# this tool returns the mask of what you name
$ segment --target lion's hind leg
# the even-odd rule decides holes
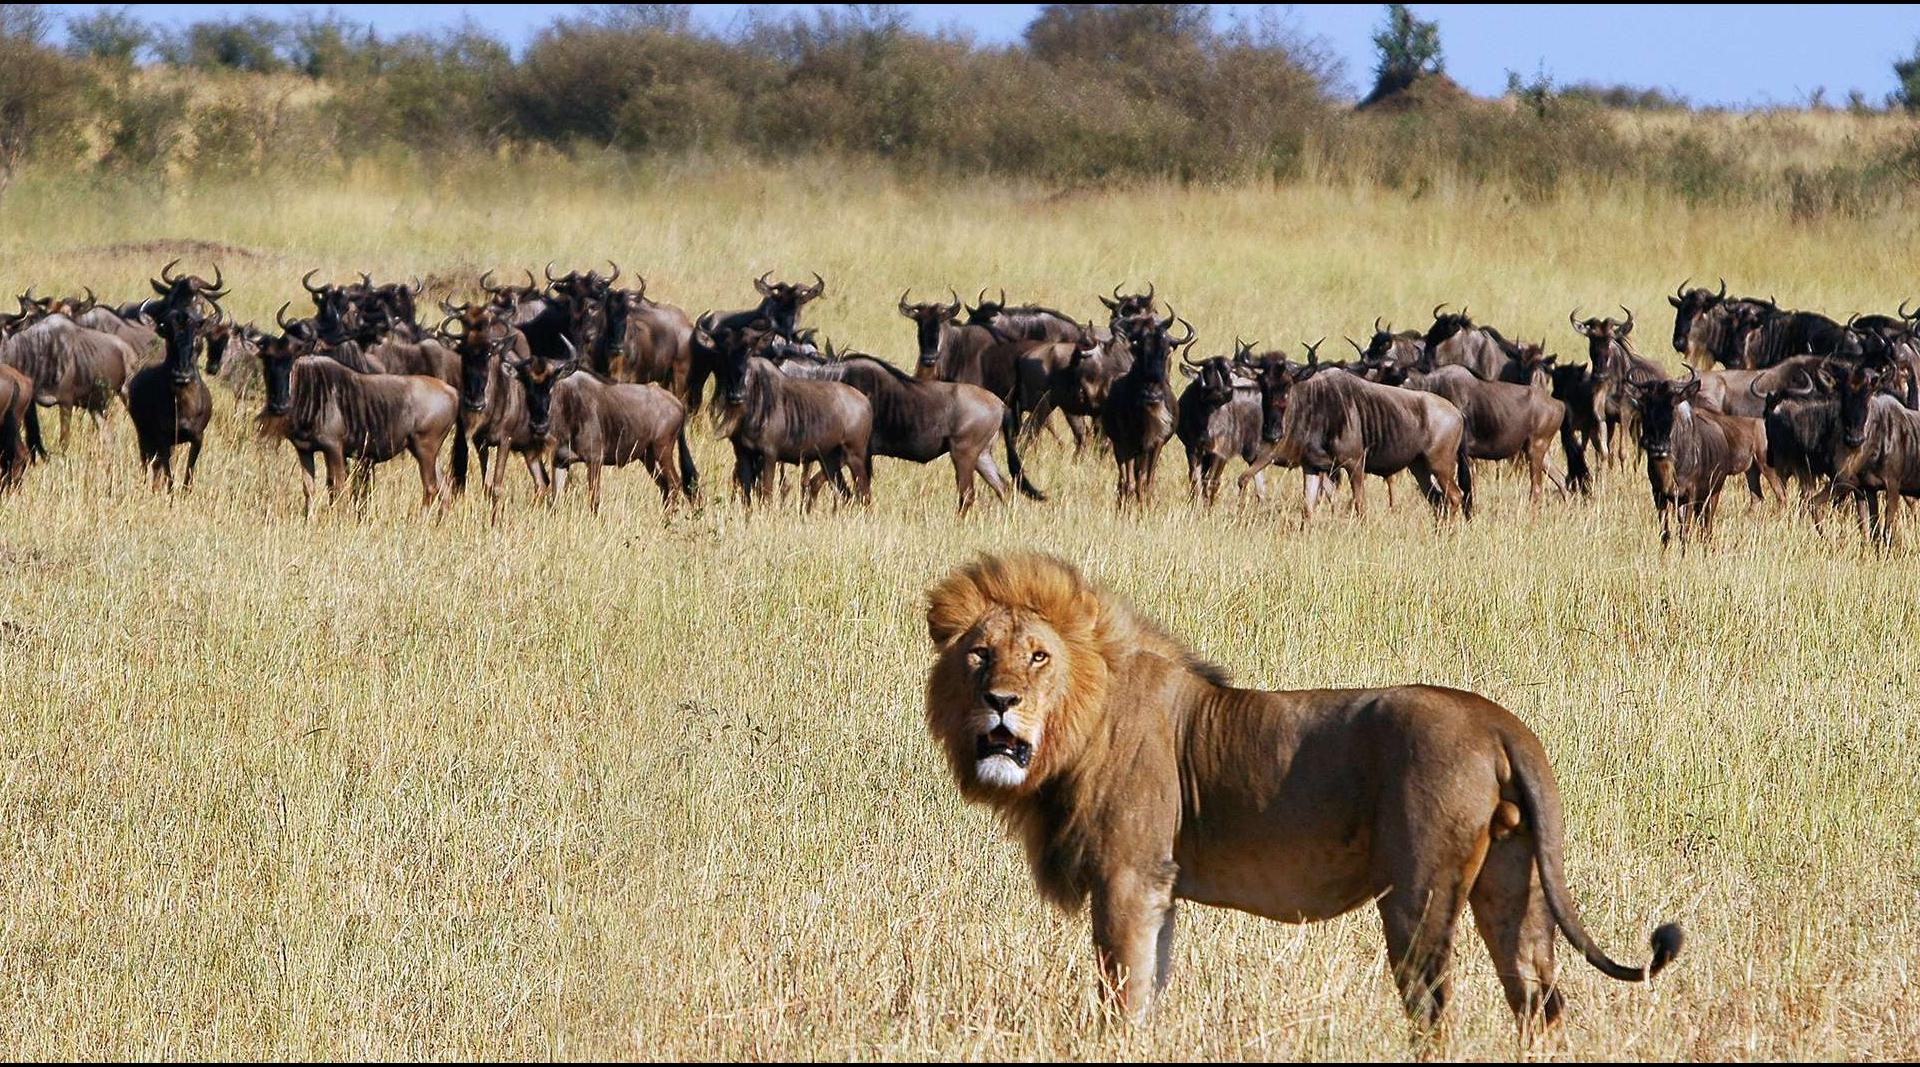
[[[1561,1016],[1564,1001],[1555,985],[1555,951],[1557,932],[1541,886],[1530,835],[1519,823],[1518,808],[1503,800],[1493,826],[1493,840],[1470,895],[1475,924],[1488,949],[1524,1043],[1537,1032],[1552,1028]]]
[[[1425,1057],[1445,1038],[1441,1027],[1451,990],[1450,970],[1455,929],[1487,851],[1489,836],[1484,827],[1477,835],[1449,841],[1428,837],[1421,841],[1412,833],[1397,842],[1385,834],[1379,843],[1386,855],[1399,857],[1384,883],[1392,887],[1377,902],[1386,937],[1389,967],[1414,1030],[1414,1042]]]

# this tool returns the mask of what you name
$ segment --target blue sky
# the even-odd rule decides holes
[[[1440,24],[1449,73],[1474,92],[1492,95],[1504,88],[1508,69],[1530,76],[1543,68],[1557,83],[1618,82],[1676,90],[1701,105],[1801,104],[1819,86],[1837,103],[1855,88],[1877,103],[1893,88],[1892,61],[1911,52],[1920,30],[1920,5],[1805,5],[1721,7],[1706,5],[1532,5],[1416,4],[1417,13]],[[535,5],[362,5],[162,4],[133,6],[152,22],[173,23],[252,12],[282,15],[293,9],[332,10],[391,32],[448,26],[469,17],[518,49],[554,17],[576,8]],[[1300,30],[1323,39],[1345,63],[1351,88],[1363,88],[1371,68],[1370,32],[1382,20],[1382,5],[1222,5],[1219,13],[1269,8]],[[1039,5],[907,5],[919,25],[962,27],[986,42],[1015,41]],[[697,16],[705,24],[722,29],[751,5],[706,5]],[[763,8],[800,11],[815,5],[759,5]],[[101,5],[48,5],[57,11],[91,9]]]

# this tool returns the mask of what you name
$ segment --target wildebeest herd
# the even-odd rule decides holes
[[[622,288],[619,266],[502,284],[483,274],[466,302],[439,301],[437,326],[419,319],[424,284],[303,281],[313,313],[293,318],[283,303],[267,332],[224,311],[224,277],[176,273],[177,260],[151,279],[152,297],[112,306],[95,297],[20,295],[17,314],[0,314],[0,485],[15,485],[47,450],[36,408],[58,408],[63,447],[76,409],[106,429],[116,400],[126,408],[154,488],[173,488],[177,450],[187,448],[181,480],[189,487],[214,406],[206,379],[234,360],[257,360],[264,392],[257,420],[262,433],[289,441],[300,461],[308,514],[319,504],[317,461],[324,461],[329,495],[368,485],[374,466],[408,452],[417,462],[426,507],[464,490],[473,457],[497,516],[509,452],[522,458],[538,497],[552,501],[573,466],[585,465],[591,506],[598,508],[603,467],[643,463],[670,508],[701,494],[687,423],[707,403],[734,452],[736,492],[747,506],[786,492],[790,467],[806,506],[828,485],[844,500],[869,500],[876,458],[952,461],[960,510],[974,504],[976,475],[997,493],[1047,499],[1025,472],[1019,451],[1061,414],[1080,458],[1092,443],[1113,457],[1118,506],[1136,510],[1152,500],[1160,452],[1179,438],[1194,500],[1213,505],[1234,457],[1246,464],[1237,488],[1265,493],[1265,469],[1276,464],[1303,472],[1305,515],[1343,484],[1364,515],[1367,477],[1407,474],[1440,517],[1472,518],[1475,463],[1506,460],[1526,466],[1534,505],[1547,493],[1586,494],[1600,469],[1625,466],[1630,446],[1642,456],[1663,539],[1709,535],[1725,481],[1743,474],[1756,497],[1798,483],[1800,505],[1814,515],[1850,502],[1870,536],[1892,542],[1901,495],[1920,495],[1920,313],[1856,314],[1845,321],[1682,283],[1672,296],[1673,343],[1689,370],[1677,379],[1635,350],[1635,316],[1568,318],[1586,345],[1586,362],[1567,361],[1441,304],[1427,330],[1396,331],[1380,318],[1349,360],[1321,359],[1322,339],[1295,356],[1240,341],[1201,355],[1196,331],[1155,289],[1099,296],[1104,314],[1085,318],[999,296],[897,303],[917,342],[913,371],[823,342],[800,319],[827,283],[756,280],[753,306],[696,315],[650,298],[644,278]],[[1176,396],[1171,370],[1192,379]]]

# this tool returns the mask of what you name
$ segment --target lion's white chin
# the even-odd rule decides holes
[[[1011,790],[1023,784],[1027,776],[1027,770],[1021,767],[1009,756],[996,754],[976,761],[975,768],[975,778],[982,785],[991,788]]]

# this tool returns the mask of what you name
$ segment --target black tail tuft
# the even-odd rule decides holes
[[[29,462],[44,461],[49,457],[41,431],[41,426],[37,411],[37,405],[29,403],[25,418],[26,442],[29,454]]]
[[[1560,436],[1568,474],[1567,479],[1568,488],[1583,495],[1590,495],[1592,487],[1592,474],[1585,457],[1585,447],[1578,442],[1568,421],[1563,420],[1560,431]]]
[[[456,424],[454,431],[454,445],[451,460],[451,491],[456,494],[463,493],[468,474],[469,462],[469,437],[463,425]]]
[[[677,449],[680,474],[684,493],[689,502],[698,502],[698,473],[691,452],[684,420],[678,435]]]
[[[1047,501],[1047,495],[1032,484],[1025,475],[1017,446],[1017,438],[1019,434],[1019,420],[1010,406],[1003,415],[1003,435],[1008,458],[1009,471],[1021,493],[1030,499],[1038,501]]]
[[[1646,971],[1646,977],[1650,979],[1661,971],[1679,955],[1685,943],[1685,933],[1678,923],[1667,923],[1658,927],[1651,936],[1652,959]]]
[[[1472,464],[1468,454],[1464,433],[1457,454],[1457,477],[1461,493],[1463,518],[1472,519],[1474,500],[1474,491],[1472,469]]]

